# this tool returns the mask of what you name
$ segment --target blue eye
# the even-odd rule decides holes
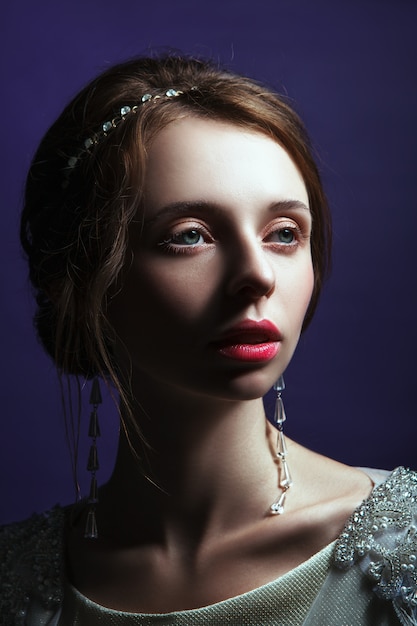
[[[165,251],[175,253],[190,253],[195,250],[203,249],[208,237],[206,233],[196,228],[189,228],[174,233],[168,238],[157,244],[162,247]]]
[[[290,244],[294,242],[295,237],[294,233],[291,229],[287,228],[284,228],[277,231],[277,236],[280,242],[286,244]]]
[[[203,239],[202,235],[198,230],[194,229],[190,229],[176,234],[171,238],[171,242],[178,245],[191,246],[198,245],[196,244],[202,243]]]

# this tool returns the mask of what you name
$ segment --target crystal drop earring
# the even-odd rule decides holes
[[[279,477],[279,485],[281,493],[277,500],[273,502],[270,507],[270,513],[274,515],[283,514],[287,491],[293,485],[287,461],[287,448],[283,430],[283,425],[286,419],[286,416],[281,394],[285,387],[284,379],[282,374],[274,385],[274,389],[276,392],[276,399],[274,415],[274,423],[277,429],[276,457],[279,459],[280,466]]]
[[[89,429],[88,434],[92,441],[88,458],[87,469],[91,474],[90,492],[88,499],[88,511],[85,530],[84,537],[90,539],[97,539],[98,535],[96,517],[96,506],[98,502],[98,488],[96,474],[99,467],[97,448],[97,439],[100,435],[100,430],[98,418],[98,407],[102,402],[102,397],[98,377],[95,377],[92,382],[92,386],[89,401],[92,406],[92,410],[90,416]]]

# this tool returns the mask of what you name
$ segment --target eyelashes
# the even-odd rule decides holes
[[[162,250],[176,254],[188,254],[196,252],[196,248],[200,248],[206,245],[214,242],[213,237],[209,234],[208,230],[201,225],[192,225],[192,226],[175,231],[162,241],[157,244]]]
[[[204,238],[202,233],[196,228],[184,230],[174,234],[159,244],[157,245],[165,245],[172,244],[180,246],[187,246],[194,247],[203,243],[204,243]]]
[[[172,230],[163,240],[157,243],[158,248],[168,254],[197,254],[217,243],[221,245],[222,237],[220,237],[218,243],[205,226],[199,224],[192,224],[188,225],[179,225]],[[303,232],[299,225],[291,221],[286,223],[281,219],[279,223],[270,225],[262,235],[262,240],[265,245],[278,252],[287,253],[293,253],[305,240],[309,240],[309,233]]]

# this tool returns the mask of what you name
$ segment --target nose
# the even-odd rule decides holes
[[[275,285],[275,272],[270,257],[260,241],[256,239],[252,240],[247,239],[240,244],[236,242],[230,249],[228,261],[229,263],[228,294],[235,297],[240,296],[249,299],[258,299],[264,296],[269,296],[274,291]]]

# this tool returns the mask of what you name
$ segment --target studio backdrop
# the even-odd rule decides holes
[[[334,265],[315,318],[286,373],[287,433],[305,445],[349,464],[390,469],[399,464],[417,467],[417,322],[417,126],[416,122],[417,100],[417,3],[413,0],[256,0],[161,0],[157,2],[93,0],[51,1],[18,0],[3,7],[0,43],[2,63],[1,136],[1,321],[0,522],[15,520],[74,498],[58,380],[52,363],[43,353],[33,333],[32,316],[34,310],[24,260],[18,244],[18,228],[25,174],[42,135],[68,101],[89,79],[110,65],[139,54],[171,49],[214,59],[225,66],[255,78],[286,94],[304,119],[312,139],[334,216]],[[105,481],[111,472],[117,440],[117,412],[110,398],[106,400],[102,421],[100,480]],[[83,491],[89,480],[85,468],[88,440],[88,392],[85,388],[81,427],[79,473]]]

